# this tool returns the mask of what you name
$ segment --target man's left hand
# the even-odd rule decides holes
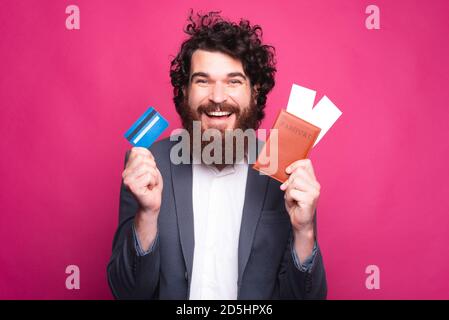
[[[286,191],[284,196],[286,209],[289,214],[292,225],[295,232],[313,229],[313,223],[315,211],[320,193],[320,185],[315,176],[312,162],[308,159],[300,160],[294,162],[286,168],[286,173],[290,175],[288,180],[281,185],[281,190]]]

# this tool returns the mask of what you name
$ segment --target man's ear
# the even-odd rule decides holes
[[[257,84],[252,87],[252,98],[254,99],[254,103],[257,104],[257,100],[259,92],[260,86],[260,84]]]

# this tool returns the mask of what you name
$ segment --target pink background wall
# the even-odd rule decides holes
[[[119,187],[125,150],[129,147],[122,135],[148,105],[155,105],[172,124],[165,135],[180,125],[172,101],[168,70],[171,56],[175,55],[184,36],[181,31],[189,9],[221,9],[224,15],[233,19],[243,17],[263,26],[266,41],[276,46],[278,65],[277,84],[269,99],[264,129],[270,127],[279,108],[286,106],[292,82],[317,90],[319,98],[326,93],[344,114],[312,153],[312,159],[322,190],[319,206],[319,238],[325,261],[330,299],[449,298],[449,195],[447,166],[449,151],[447,128],[448,114],[449,3],[445,1],[233,1],[159,1],[157,7],[150,1],[8,1],[0,4],[0,299],[107,299],[111,298],[106,278],[106,267],[118,218]],[[65,28],[65,8],[70,4],[78,5],[81,12],[81,29],[70,31]],[[365,9],[370,3],[380,7],[381,30],[367,30]],[[67,290],[65,268],[72,264],[79,265],[81,290]],[[367,290],[365,268],[372,263],[380,268],[380,290]]]

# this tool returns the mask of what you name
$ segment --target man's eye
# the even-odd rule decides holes
[[[194,82],[197,83],[204,83],[202,84],[207,83],[207,80],[203,79],[202,79],[198,79]]]
[[[228,82],[231,84],[235,84],[233,85],[238,84],[242,84],[242,81],[235,79],[233,79]]]

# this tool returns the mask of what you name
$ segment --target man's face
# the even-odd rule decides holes
[[[212,52],[201,50],[196,50],[193,54],[191,60],[190,81],[185,93],[187,98],[187,106],[192,120],[200,120],[202,131],[212,128],[222,131],[239,128],[245,129],[250,128],[254,128],[256,118],[255,105],[255,101],[253,101],[250,81],[243,69],[241,61],[235,59],[230,56],[220,52]]]

